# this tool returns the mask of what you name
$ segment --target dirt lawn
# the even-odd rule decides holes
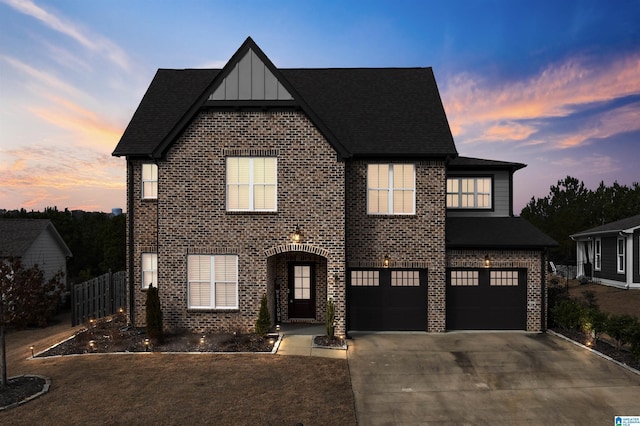
[[[611,314],[629,314],[640,318],[640,290],[636,289],[628,290],[593,283],[580,285],[577,280],[569,280],[569,292],[571,296],[584,299],[583,291],[594,291],[597,303],[601,311]]]
[[[21,406],[0,413],[0,425],[115,424],[143,424],[294,425],[302,422],[305,426],[335,424],[348,425],[356,423],[347,361],[321,358],[270,355],[170,354],[154,353],[132,354],[109,354],[27,359],[30,354],[29,346],[34,344],[37,353],[74,332],[66,322],[53,327],[12,333],[7,336],[8,377],[35,373],[51,378],[52,384],[48,393]]]

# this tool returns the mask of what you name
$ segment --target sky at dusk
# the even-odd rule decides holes
[[[594,190],[600,182],[629,185],[640,180],[640,0],[578,0],[526,1],[516,0],[384,1],[177,1],[0,0],[0,209],[42,210],[46,206],[97,211],[126,206],[125,159],[110,156],[158,68],[221,68],[249,35],[279,68],[372,67],[433,67],[459,155],[525,163],[529,166],[514,175],[514,211],[517,215],[532,197],[544,197],[558,180],[570,174]]]

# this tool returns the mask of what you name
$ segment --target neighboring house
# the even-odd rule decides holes
[[[640,215],[631,217],[593,228],[571,235],[572,239],[576,241],[577,259],[577,275],[590,277],[600,283],[622,288],[635,288],[640,289]]]
[[[431,68],[277,69],[249,37],[222,70],[159,69],[112,155],[126,157],[128,185],[127,226],[131,319],[137,326],[144,325],[145,291],[149,284],[159,287],[165,325],[168,329],[253,329],[263,293],[267,295],[273,322],[325,322],[326,300],[335,301],[336,334],[345,334],[347,330],[420,330],[434,332],[457,329],[518,329],[540,332],[546,328],[545,249],[556,243],[512,212],[513,175],[523,164],[458,157]]]
[[[61,281],[66,287],[67,281],[67,258],[72,257],[71,252],[51,221],[47,219],[0,219],[0,259],[15,258],[20,258],[25,267],[36,265],[43,271],[45,280],[48,280],[61,271],[64,275]]]

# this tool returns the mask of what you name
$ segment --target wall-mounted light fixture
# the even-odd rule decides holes
[[[388,268],[390,264],[390,258],[388,254],[384,256],[383,262],[383,266],[384,268]]]
[[[491,265],[491,260],[488,254],[486,254],[484,260],[484,264],[485,268],[489,268]]]
[[[301,242],[303,235],[298,225],[296,225],[296,227],[294,231],[291,236],[291,240],[293,243],[297,243]]]

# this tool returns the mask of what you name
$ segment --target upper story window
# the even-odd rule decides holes
[[[367,201],[369,214],[383,214],[402,215],[415,214],[415,168],[413,164],[369,164],[367,171]]]
[[[594,269],[598,271],[601,270],[601,239],[597,237],[594,241]]]
[[[617,272],[620,273],[624,273],[625,271],[625,253],[626,239],[624,238],[618,238],[617,241]]]
[[[142,199],[157,199],[158,183],[158,168],[156,164],[150,164],[142,164]]]
[[[226,176],[227,196],[227,211],[277,211],[277,160],[273,157],[227,157],[227,172]]]
[[[488,209],[492,208],[492,179],[489,177],[452,177],[447,179],[447,208],[454,209]]]

